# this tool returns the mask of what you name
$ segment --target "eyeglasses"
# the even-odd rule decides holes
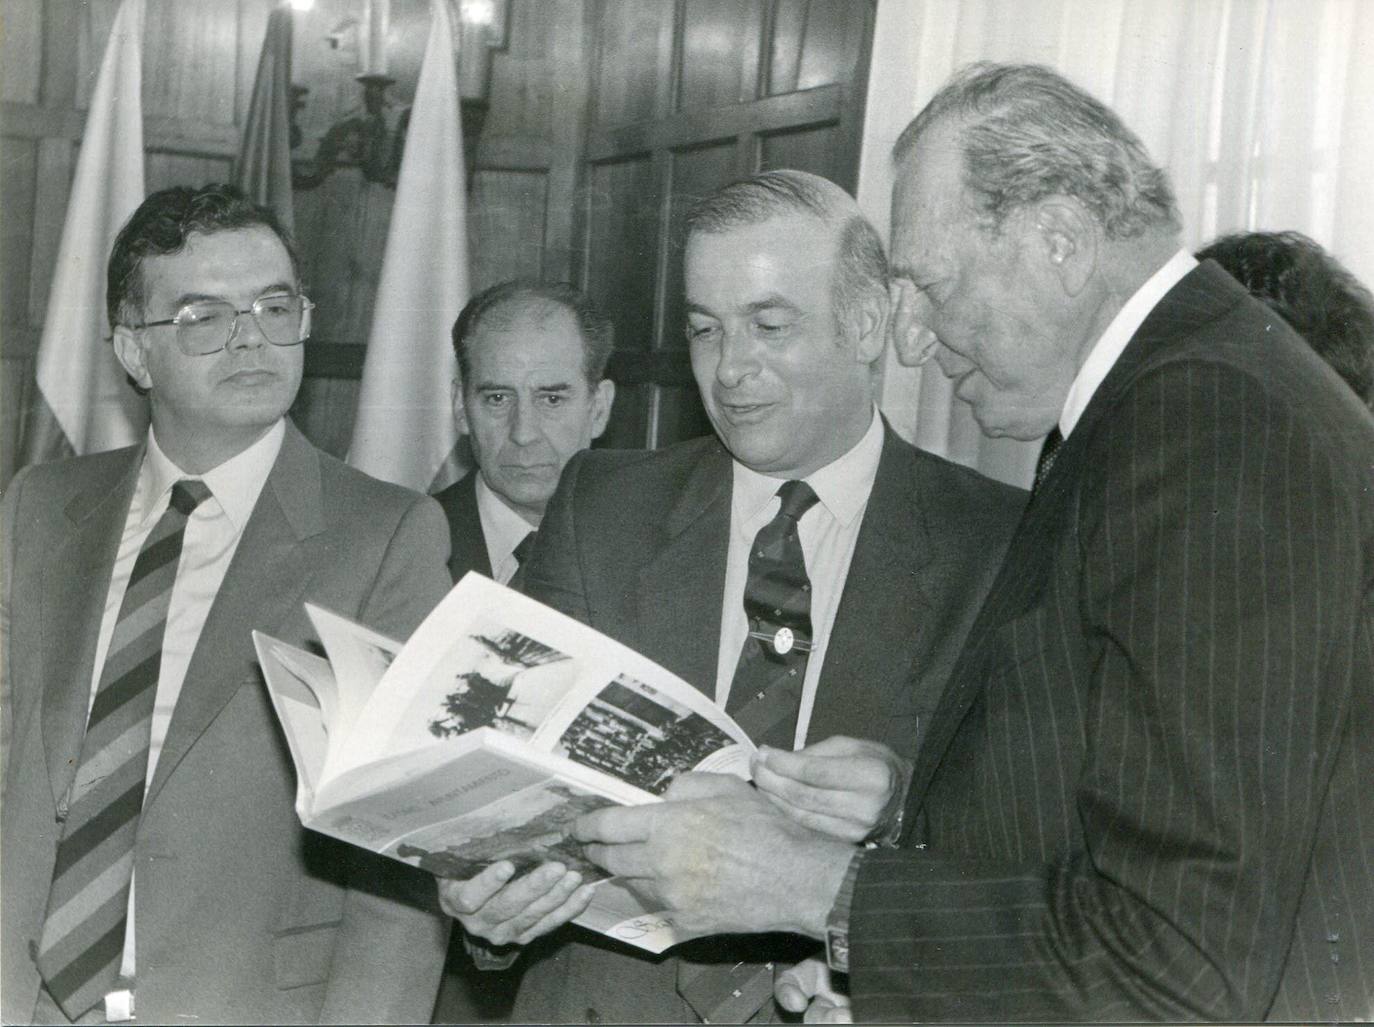
[[[263,337],[274,346],[287,347],[301,344],[309,338],[311,329],[311,313],[315,305],[304,295],[279,294],[260,297],[247,309],[236,309],[233,304],[223,300],[196,301],[185,305],[172,318],[129,325],[132,329],[138,329],[175,325],[177,345],[186,356],[212,355],[228,347],[235,337],[241,316],[250,313]]]

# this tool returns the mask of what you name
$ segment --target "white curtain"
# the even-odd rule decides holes
[[[1298,229],[1327,247],[1364,283],[1374,286],[1374,0],[878,0],[857,199],[874,224],[886,231],[892,174],[889,151],[898,134],[953,70],[973,60],[1034,61],[1054,67],[1114,108],[1171,175],[1184,220],[1184,245],[1194,250],[1218,235],[1232,231]],[[985,439],[932,360],[925,370],[904,369],[888,354],[881,405],[899,432],[917,443],[1003,480],[1025,485],[1031,480],[1038,444]]]

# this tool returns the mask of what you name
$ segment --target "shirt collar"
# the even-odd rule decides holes
[[[478,469],[475,490],[480,521],[489,556],[499,555],[501,559],[493,561],[493,573],[499,572],[498,565],[511,555],[516,547],[534,528],[499,497],[488,485]]]
[[[1163,265],[1128,299],[1093,346],[1070,387],[1059,421],[1059,430],[1066,439],[1080,419],[1095,393],[1145,319],[1170,290],[1199,263],[1185,250],[1179,250]]]
[[[869,427],[860,441],[844,454],[805,478],[830,516],[846,527],[863,512],[875,480],[883,442],[883,422],[874,407]],[[780,479],[761,474],[734,460],[733,465],[733,499],[736,522],[742,532],[752,537],[767,519],[767,514],[781,484]]]
[[[146,521],[155,512],[160,513],[164,505],[160,502],[177,481],[187,478],[198,478],[203,481],[237,533],[243,531],[279,453],[285,434],[285,419],[280,419],[263,436],[244,450],[201,475],[190,475],[179,468],[161,449],[151,426],[148,431],[146,456],[140,474],[138,489],[141,505],[141,520]]]

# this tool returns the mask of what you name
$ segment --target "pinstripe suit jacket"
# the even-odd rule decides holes
[[[1181,281],[1151,313],[1097,393],[1029,507],[943,698],[916,771],[909,814],[922,813],[927,848],[868,855],[860,872],[851,919],[851,983],[859,1020],[1349,1019],[1374,1013],[1374,419],[1289,329],[1209,261]]]
[[[877,739],[910,756],[923,722],[929,717],[1016,522],[1026,495],[912,447],[886,428],[881,457],[830,636],[809,731],[810,741],[838,734]],[[585,451],[570,461],[541,527],[528,570],[527,593],[630,645],[712,696],[715,684],[730,521],[732,476],[730,456],[713,437],[650,452]],[[575,927],[565,927],[532,945],[514,1011],[517,1022],[696,1022],[696,1013],[676,992],[676,958],[650,958]],[[705,960],[780,958],[791,947],[767,935],[761,946],[744,946],[736,939],[710,939],[695,945],[694,958]]]

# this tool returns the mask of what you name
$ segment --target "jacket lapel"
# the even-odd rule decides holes
[[[712,444],[688,475],[665,519],[666,544],[639,570],[634,594],[628,597],[627,621],[636,624],[636,637],[632,644],[709,696],[714,698],[721,626],[721,608],[730,525],[732,481],[730,458],[718,444]]]
[[[70,785],[79,755],[89,702],[96,647],[112,571],[142,460],[143,447],[129,449],[127,461],[113,464],[109,475],[95,479],[68,503],[63,513],[69,531],[49,556],[50,571],[44,574],[42,602],[44,689],[42,704],[42,731],[55,807]]]
[[[1052,469],[1027,507],[995,581],[969,635],[932,722],[930,732],[919,753],[909,795],[907,823],[911,823],[928,786],[958,728],[987,681],[987,651],[996,631],[1034,599],[1047,580],[1054,541],[1074,519],[1075,489],[1093,433],[1132,384],[1145,361],[1170,342],[1225,314],[1245,293],[1219,266],[1208,260],[1180,280],[1150,312],[1095,393],[1080,420],[1059,451]]]
[[[931,552],[920,509],[920,494],[915,484],[913,452],[884,424],[884,441],[878,469],[865,511],[824,659],[808,735],[808,743],[834,734],[873,737],[877,726],[890,722],[893,710],[904,708],[897,695],[909,687],[913,654],[922,648],[930,603],[925,591],[923,570],[930,564]],[[887,640],[887,644],[877,646],[875,639]]]
[[[450,572],[455,582],[470,570],[492,577],[492,571],[477,503],[476,484],[479,471],[475,469],[453,487],[452,494],[443,496],[441,501],[449,520],[451,540]]]
[[[314,573],[300,542],[324,530],[319,457],[310,444],[289,421],[283,444],[210,609],[187,671],[144,806],[151,806],[178,763],[244,683],[256,679],[249,634],[253,625],[286,622],[298,613],[299,596]]]

